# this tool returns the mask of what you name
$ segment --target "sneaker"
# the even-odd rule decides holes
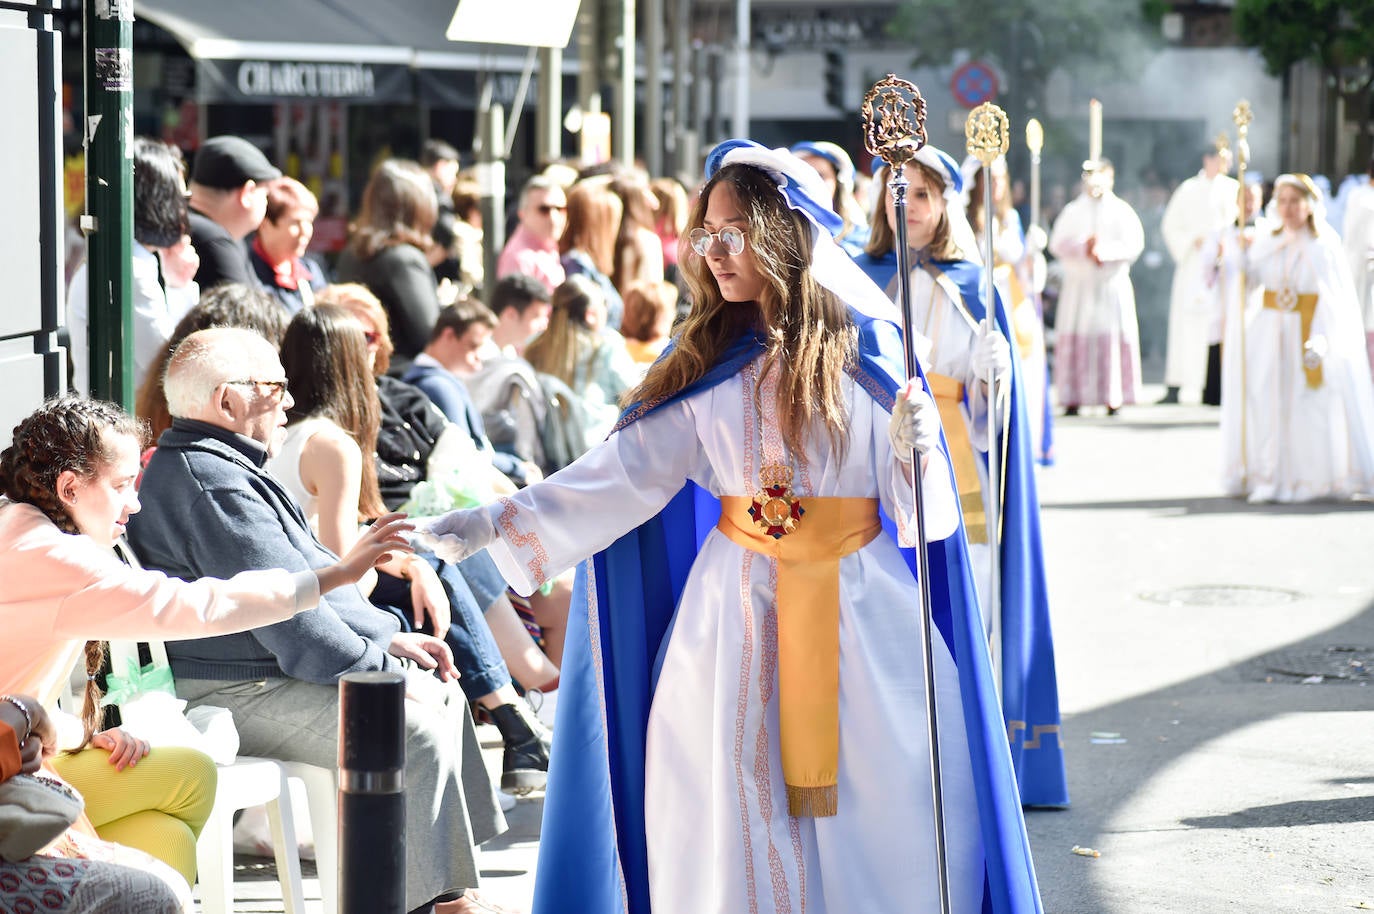
[[[537,689],[530,689],[525,692],[525,699],[533,711],[538,722],[549,731],[549,739],[545,742],[551,742],[552,731],[554,727],[558,698],[558,693],[557,689],[547,692]]]

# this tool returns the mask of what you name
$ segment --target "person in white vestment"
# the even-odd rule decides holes
[[[995,373],[1005,401],[1012,368],[1009,342],[999,331],[988,332],[981,320],[988,308],[982,292],[984,280],[978,252],[961,246],[960,239],[974,237],[964,211],[962,170],[950,156],[931,145],[924,145],[905,169],[910,188],[906,213],[908,246],[912,253],[909,289],[914,330],[930,344],[926,373],[941,416],[955,471],[980,604],[987,607],[991,572],[987,518],[988,493],[985,463],[974,455],[988,452],[988,376]],[[967,284],[967,276],[975,277],[976,302],[967,302],[958,276]],[[887,222],[895,237],[895,207],[889,194],[884,194]],[[897,297],[895,276],[887,291],[890,297]],[[994,622],[985,616],[985,624],[991,632]],[[1007,406],[1004,401],[1001,415],[1005,419]]]
[[[1253,277],[1246,272],[1248,247],[1256,233],[1272,232],[1274,224],[1263,217],[1263,185],[1255,183],[1246,185],[1239,195],[1245,210],[1245,226],[1231,225],[1214,233],[1204,244],[1199,255],[1203,268],[1203,278],[1210,300],[1209,340],[1221,346],[1221,403],[1220,428],[1222,444],[1222,478],[1225,489],[1232,494],[1240,493],[1241,401],[1245,380],[1245,348],[1241,333],[1260,304],[1259,289]],[[1242,305],[1242,281],[1245,288]]]
[[[1350,267],[1357,303],[1361,309],[1369,359],[1374,363],[1374,156],[1371,156],[1367,177],[1348,192],[1342,225],[1342,240]]]
[[[1234,409],[1243,411],[1227,428],[1241,438],[1227,449],[1238,457],[1226,466],[1226,487],[1230,494],[1247,496],[1251,502],[1300,502],[1374,492],[1374,398],[1360,312],[1340,241],[1320,215],[1318,190],[1307,175],[1287,174],[1276,179],[1273,204],[1276,224],[1256,229],[1247,257],[1248,279],[1255,287],[1245,327],[1244,398],[1233,397]]]
[[[926,731],[919,724],[925,709],[919,611],[905,611],[916,591],[895,539],[869,530],[838,561],[838,637],[799,663],[797,617],[778,611],[781,591],[798,567],[770,554],[774,539],[831,541],[849,527],[832,523],[831,507],[862,505],[870,518],[880,505],[908,544],[914,507],[906,455],[921,453],[926,535],[933,541],[958,534],[958,504],[938,435],[937,407],[917,382],[900,389],[891,416],[845,368],[856,357],[858,313],[894,321],[897,312],[819,227],[834,215],[815,171],[784,150],[725,143],[711,155],[715,168],[690,216],[681,265],[695,305],[667,351],[628,398],[648,412],[631,409],[606,440],[557,473],[489,506],[452,513],[431,524],[431,543],[442,558],[486,547],[513,586],[521,592],[599,550],[658,513],[689,479],[721,500],[722,513],[692,565],[661,660],[648,721],[643,790],[652,914],[697,914],[704,911],[914,912],[938,910]],[[985,866],[958,674],[944,639],[933,638],[950,896],[956,913],[982,910]],[[838,713],[838,755],[831,785],[810,783],[802,773],[812,759],[803,736],[813,715],[787,703],[808,694]],[[716,384],[697,385],[742,337],[758,350]],[[940,319],[965,351],[976,341],[964,318],[945,308]],[[796,674],[816,662],[836,663],[835,678]]]
[[[1239,183],[1228,174],[1231,158],[1229,150],[1211,146],[1203,153],[1201,171],[1181,183],[1171,196],[1161,221],[1161,231],[1175,265],[1170,298],[1165,376],[1166,393],[1161,403],[1178,403],[1182,391],[1189,397],[1203,390],[1208,358],[1207,329],[1211,310],[1203,273],[1206,266],[1199,255],[1204,243],[1215,233],[1236,221]]]
[[[1067,415],[1077,415],[1081,406],[1105,405],[1110,416],[1122,406],[1135,403],[1140,387],[1140,345],[1134,293],[1128,270],[1144,249],[1144,232],[1139,218],[1129,204],[1113,193],[1114,166],[1102,158],[1084,172],[1084,192],[1064,207],[1052,228],[1048,249],[1063,264],[1063,277],[1055,324],[1055,348],[1052,372],[1057,399]]]

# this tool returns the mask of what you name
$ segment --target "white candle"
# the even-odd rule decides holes
[[[1089,160],[1096,162],[1101,158],[1102,150],[1102,104],[1096,99],[1091,99],[1089,105]]]

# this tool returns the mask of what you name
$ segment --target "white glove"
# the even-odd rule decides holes
[[[1043,228],[1038,225],[1032,225],[1026,230],[1025,237],[1025,245],[1031,251],[1036,252],[1040,252],[1046,249],[1048,242],[1048,238]]]
[[[479,506],[474,508],[454,510],[442,516],[421,524],[414,535],[415,544],[419,547],[432,552],[439,558],[450,563],[456,563],[476,553],[494,541],[496,533],[486,506]]]
[[[999,384],[1010,375],[1012,366],[1009,342],[1000,332],[987,330],[984,322],[984,328],[975,342],[971,356],[971,365],[975,378],[982,380],[988,379],[990,371],[995,372],[995,377]]]
[[[938,445],[941,426],[937,407],[921,383],[914,378],[897,396],[889,425],[889,436],[893,447],[899,459],[905,462],[913,449],[922,457]]]

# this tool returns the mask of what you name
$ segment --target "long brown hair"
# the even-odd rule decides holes
[[[778,190],[776,180],[757,168],[735,163],[722,168],[704,185],[688,220],[687,233],[703,224],[710,195],[719,188],[731,192],[748,224],[745,239],[766,282],[760,297],[752,304],[726,302],[704,259],[684,244],[680,264],[694,306],[677,331],[675,349],[653,365],[640,385],[624,397],[624,402],[651,402],[669,397],[701,378],[742,333],[761,332],[765,350],[762,377],[774,370],[779,373],[777,410],[785,443],[793,453],[801,453],[812,430],[823,427],[837,453],[844,450],[849,419],[841,385],[846,365],[857,355],[856,333],[844,304],[815,281],[810,272],[812,228],[807,218],[789,208]]]
[[[874,176],[873,183],[879,192],[875,194],[874,218],[871,223],[870,237],[864,249],[865,253],[874,258],[882,258],[895,250],[896,236],[886,216],[886,188],[890,168],[884,164]],[[941,260],[963,259],[964,255],[953,239],[948,207],[950,203],[946,200],[944,212],[927,249],[932,257]],[[909,163],[925,181],[931,193],[942,195],[946,184],[945,178],[937,171],[920,162]]]
[[[368,365],[367,345],[362,326],[349,310],[341,306],[325,304],[305,309],[290,320],[281,349],[281,358],[295,405],[287,412],[289,424],[315,417],[325,417],[335,422],[352,438],[362,452],[362,483],[360,488],[358,510],[361,519],[369,520],[387,513],[380,492],[376,469],[377,438],[380,425],[380,404],[376,384]]]
[[[402,244],[409,244],[426,252],[433,243],[430,233],[436,223],[438,210],[437,197],[428,174],[414,161],[400,159],[390,159],[381,163],[373,173],[364,191],[360,210],[347,246],[361,261],[368,261],[384,248]]]
[[[524,358],[538,371],[555,376],[579,393],[588,379],[584,377],[579,387],[577,375],[579,365],[591,363],[600,347],[606,344],[604,336],[592,330],[587,321],[587,314],[596,299],[604,303],[604,294],[594,282],[583,274],[574,274],[554,289],[551,301],[552,305],[548,327],[527,345]]]
[[[0,453],[0,493],[12,501],[34,505],[62,531],[73,535],[80,532],[57,493],[57,478],[68,470],[86,479],[99,474],[114,458],[111,436],[126,435],[141,445],[147,438],[144,424],[109,402],[65,395],[48,401],[14,427],[12,444]],[[100,704],[102,692],[96,679],[105,661],[106,643],[91,640],[84,645],[87,677],[82,714],[84,737],[78,749],[86,747],[104,719]]]
[[[620,230],[624,205],[621,199],[605,182],[585,181],[576,184],[567,191],[567,223],[559,245],[561,253],[565,254],[577,249],[588,256],[597,270],[609,278],[614,271],[616,263],[617,238]]]

